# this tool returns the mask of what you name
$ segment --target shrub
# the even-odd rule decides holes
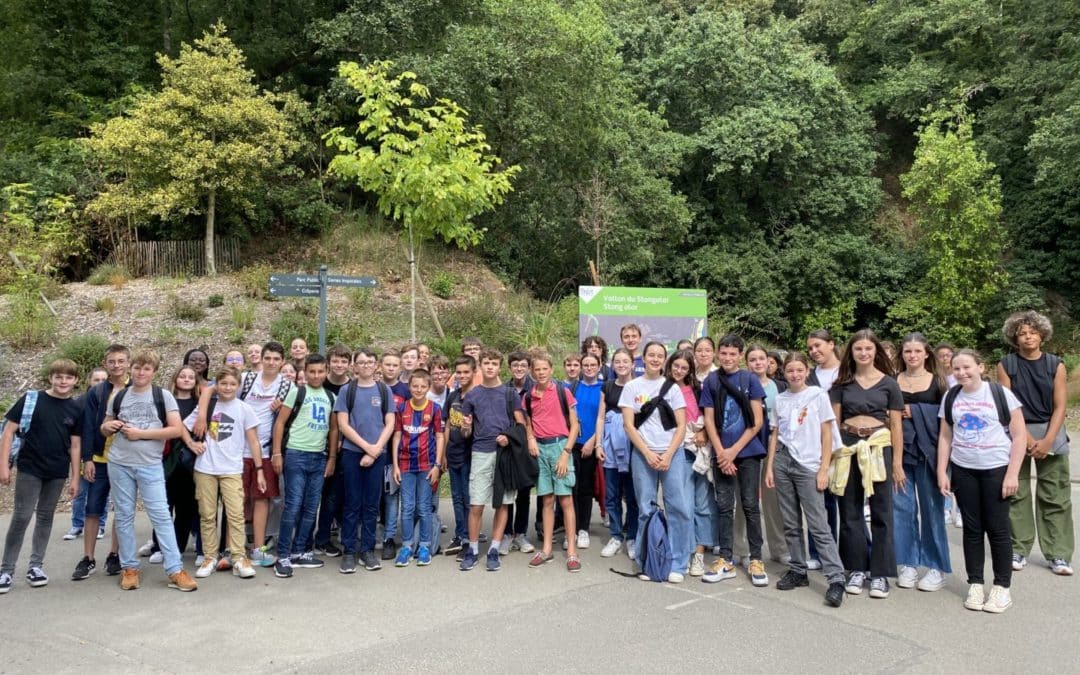
[[[0,340],[8,342],[14,347],[27,349],[45,345],[54,339],[57,328],[57,320],[46,307],[38,294],[44,278],[33,274],[27,274],[22,276],[9,287],[11,301],[6,315],[0,321]]]
[[[194,322],[200,321],[206,317],[206,312],[198,303],[178,297],[178,295],[170,294],[169,299],[169,310],[171,316],[178,320]]]
[[[85,383],[91,371],[95,368],[100,366],[104,359],[104,354],[111,342],[105,338],[95,334],[75,335],[60,342],[55,349],[46,356],[42,364],[41,376],[43,380],[47,380],[49,366],[54,359],[65,358],[73,361],[79,366],[81,385]]]
[[[213,294],[208,297],[207,303],[208,308],[216,308],[224,306],[224,296],[220,294]]]
[[[230,305],[230,315],[234,326],[237,330],[244,331],[250,330],[253,327],[256,315],[256,306],[254,302],[248,301],[238,301]]]
[[[433,294],[440,298],[447,299],[452,296],[456,283],[456,277],[451,273],[444,271],[440,271],[431,279],[428,285]]]
[[[246,335],[244,330],[234,327],[229,330],[227,334],[227,339],[230,344],[235,345],[241,345],[245,343],[246,339]]]
[[[346,293],[349,300],[350,308],[353,312],[360,312],[368,310],[372,308],[374,297],[373,289],[369,288],[347,288]]]
[[[440,318],[446,335],[461,337],[466,336],[478,336],[485,345],[493,347],[505,353],[519,345],[518,336],[521,330],[521,321],[510,314],[508,310],[493,298],[486,296],[449,308]]]
[[[244,294],[248,297],[258,299],[268,299],[269,287],[269,278],[272,271],[272,266],[268,263],[256,263],[258,264],[249,265],[240,270],[237,275]]]
[[[106,263],[95,267],[87,279],[87,283],[91,285],[110,285],[118,289],[123,287],[126,282],[130,279],[130,275],[126,269],[120,265],[110,263]]]
[[[164,346],[180,344],[180,330],[174,326],[162,326],[155,337],[155,342],[157,346]]]
[[[116,302],[110,297],[106,296],[95,300],[94,306],[95,311],[104,312],[111,316],[115,311],[116,307]]]
[[[287,346],[295,337],[303,337],[313,351],[317,344],[318,336],[318,328],[317,319],[297,311],[288,311],[280,313],[271,323],[269,328],[270,336],[275,340]]]

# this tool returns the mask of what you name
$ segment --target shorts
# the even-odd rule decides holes
[[[257,475],[252,458],[243,458],[243,465],[242,484],[246,500],[257,499],[269,499],[280,496],[278,477],[269,458],[263,458],[261,465],[266,483],[266,490],[261,492],[258,488]]]
[[[110,491],[110,484],[108,474],[108,464],[94,461],[95,481],[88,483],[85,510],[85,517],[99,518],[105,515]]]
[[[469,480],[469,502],[471,506],[484,506],[491,505],[493,501],[494,480],[497,452],[473,452]],[[517,496],[517,490],[506,491],[502,502],[504,506],[513,503]]]
[[[566,442],[566,438],[549,443],[538,443],[539,451],[538,463],[539,467],[539,474],[536,487],[538,496],[544,496],[552,494],[559,496],[567,496],[572,495],[575,482],[574,463],[570,455],[563,452]],[[564,453],[568,460],[568,472],[563,478],[556,475],[556,464]]]

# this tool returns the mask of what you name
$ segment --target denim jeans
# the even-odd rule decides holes
[[[84,477],[80,477],[80,488],[78,496],[71,503],[72,507],[71,526],[75,528],[83,529],[85,520],[85,509],[88,495],[91,483]],[[104,529],[107,522],[107,508],[106,512],[101,515],[99,523],[99,528]]]
[[[387,459],[385,453],[379,455],[369,467],[361,467],[359,462],[365,453],[344,449],[340,455],[344,484],[344,508],[340,533],[341,546],[346,554],[356,554],[358,545],[361,552],[374,550],[380,499],[382,495],[384,470]]]
[[[173,523],[169,512],[162,464],[130,466],[109,462],[109,476],[115,508],[115,521],[121,567],[127,569],[139,569],[135,531],[136,495],[141,495],[144,509],[150,520],[164,559],[164,568],[167,574],[172,574],[182,569],[182,559],[177,545]]]
[[[425,472],[409,472],[401,474],[400,492],[402,507],[402,542],[404,546],[409,546],[413,538],[414,520],[419,513],[419,546],[430,546],[432,489]]]
[[[825,512],[823,492],[817,490],[817,473],[794,460],[785,446],[779,443],[774,460],[773,473],[776,494],[782,515],[787,546],[791,558],[790,569],[796,573],[807,574],[803,521],[804,516],[810,541],[816,541],[823,574],[830,583],[844,581],[844,572],[836,542],[829,528]]]
[[[838,504],[835,496],[828,489],[824,493],[824,506],[828,525],[834,541],[838,541],[839,525]],[[820,557],[816,548],[814,539],[810,538],[808,546],[809,554],[809,559],[820,560]]]
[[[730,476],[717,469],[714,474],[715,497],[718,505],[719,537],[720,556],[731,561],[733,556],[735,499],[737,493],[745,517],[748,548],[751,559],[761,559],[762,539],[762,526],[758,493],[763,456],[735,459],[736,474]]]
[[[35,515],[35,523],[29,567],[37,567],[42,566],[51,531],[56,506],[64,486],[65,479],[43,480],[26,472],[21,472],[15,480],[13,514],[6,537],[0,572],[13,573],[31,517]]]
[[[692,472],[692,479],[694,494],[694,532],[695,544],[711,548],[717,544],[717,538],[719,511],[712,485],[709,481],[707,475]]]
[[[314,540],[315,544],[321,546],[329,543],[333,521],[337,521],[339,528],[342,523],[344,506],[344,474],[341,460],[336,464],[334,474],[324,481]]]
[[[468,490],[470,463],[466,461],[461,467],[455,468],[451,466],[449,470],[452,502],[455,520],[454,537],[463,542],[468,542],[468,505],[469,499]]]
[[[621,473],[615,468],[604,468],[605,480],[605,503],[609,520],[609,531],[612,538],[623,540],[636,540],[638,531],[639,513],[632,472]],[[626,505],[625,522],[623,515],[623,506],[624,500]]]
[[[304,452],[291,449],[285,454],[283,472],[285,483],[284,504],[277,547],[277,557],[284,557],[305,552],[302,547],[311,540],[319,505],[327,458],[320,452]]]
[[[658,486],[662,485],[664,505],[668,522],[668,536],[672,551],[672,570],[683,574],[687,570],[693,547],[693,497],[691,460],[687,460],[687,453],[680,448],[675,453],[667,471],[659,472],[650,467],[640,452],[635,449],[631,457],[632,474],[639,512],[637,543],[639,557],[646,547],[641,538],[644,533],[645,523],[653,510],[658,496]]]
[[[893,534],[897,565],[935,569],[947,573],[952,572],[944,515],[944,502],[936,481],[936,467],[931,466],[921,454],[915,463],[908,463],[909,457],[905,456],[904,470],[907,480],[906,490],[895,492],[893,498]]]

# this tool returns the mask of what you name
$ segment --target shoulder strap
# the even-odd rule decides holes
[[[297,394],[292,408],[286,422],[286,429],[290,429],[294,422],[304,401],[306,393],[306,387],[301,385],[297,387]]]
[[[284,401],[290,391],[292,384],[288,379],[282,377],[279,386],[278,391],[275,397],[277,401]]]
[[[817,375],[817,367],[811,369],[809,376],[807,378],[807,384],[814,386],[820,386],[820,382]]]
[[[1046,357],[1046,363],[1049,380],[1052,383],[1055,377],[1058,366],[1062,363],[1062,359],[1055,354],[1044,352]]]
[[[568,430],[570,426],[570,419],[568,401],[566,397],[565,385],[561,383],[556,383],[556,390],[560,405]]]
[[[163,427],[167,426],[167,415],[162,388],[152,384],[152,398],[160,421]]]
[[[944,412],[946,421],[951,427],[954,423],[953,416],[953,407],[962,387],[959,385],[955,385],[950,388],[946,394],[944,402]]]
[[[570,392],[576,397],[577,393],[577,391],[581,382],[580,378],[572,384],[570,388]]]
[[[19,425],[18,433],[24,436],[29,432],[34,411],[35,410],[39,394],[38,390],[31,390],[26,393]]]
[[[1015,352],[1011,352],[1004,355],[1001,361],[1002,366],[1008,376],[1011,380],[1015,379],[1017,373],[1018,357]]]
[[[213,396],[207,404],[206,415],[205,415],[207,426],[212,422],[213,416],[216,406],[218,400],[216,396]]]
[[[385,383],[380,381],[378,383],[381,392],[382,408],[383,416],[390,412],[393,402],[393,392]]]
[[[328,389],[324,389],[329,400],[329,407],[332,411],[336,398],[336,395]]]
[[[516,395],[516,392],[511,385],[506,388],[506,398],[507,414],[511,425],[515,423],[514,411],[513,406],[512,396]],[[530,398],[527,396],[526,401]],[[527,407],[530,407],[527,403]]]
[[[111,416],[117,419],[119,418],[119,412],[123,398],[125,397],[128,391],[128,387],[125,387],[116,393],[112,400],[112,403],[110,412]]]
[[[992,394],[998,414],[999,422],[1002,426],[1008,432],[1011,419],[1011,413],[1009,410],[1004,388],[1003,386],[995,382],[991,382],[990,385]]]
[[[260,375],[254,371],[249,371],[244,374],[240,392],[238,396],[239,400],[245,400],[253,387],[256,378]]]

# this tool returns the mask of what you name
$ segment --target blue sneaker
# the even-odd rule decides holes
[[[466,545],[462,559],[459,568],[462,571],[468,571],[474,568],[478,562],[478,558],[476,553],[472,551],[470,547]]]
[[[407,546],[402,546],[398,552],[395,562],[395,567],[406,567],[409,565],[411,556],[411,549]]]
[[[431,553],[429,547],[421,545],[418,552],[418,560],[417,562],[418,566],[426,566],[430,564],[431,560]]]
[[[489,550],[487,555],[486,566],[487,571],[498,571],[501,567],[500,554],[497,546],[492,546]]]

